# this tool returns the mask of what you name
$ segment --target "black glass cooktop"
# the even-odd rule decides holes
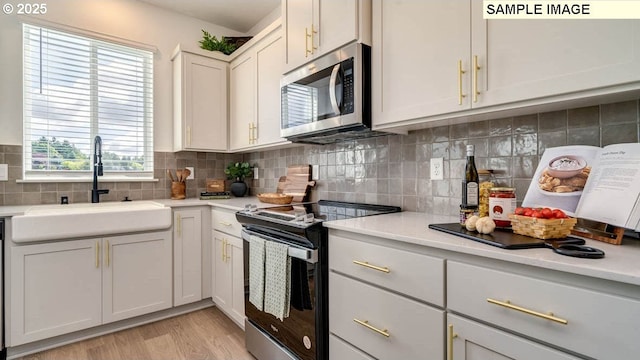
[[[390,213],[402,211],[399,207],[391,206],[344,202],[340,201],[319,200],[318,202],[302,203],[287,205],[280,205],[257,208],[248,206],[243,210],[237,213],[236,217],[242,224],[252,223],[254,224],[260,221],[270,222],[273,227],[279,224],[287,226],[302,227],[308,227],[323,221],[344,219]]]

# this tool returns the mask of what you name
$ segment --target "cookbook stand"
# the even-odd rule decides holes
[[[620,245],[622,243],[622,239],[624,235],[624,228],[613,226],[605,223],[594,221],[578,218],[578,222],[570,232],[574,235],[616,245]]]

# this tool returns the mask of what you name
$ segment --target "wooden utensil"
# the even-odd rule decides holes
[[[175,180],[170,170],[168,169],[167,168],[167,173],[169,177],[172,182],[175,182]]]
[[[183,182],[182,175],[182,170],[178,169],[179,170],[176,170],[177,177],[177,181],[179,182]]]
[[[190,170],[185,168],[183,171],[183,181],[184,181],[190,176],[191,172]]]

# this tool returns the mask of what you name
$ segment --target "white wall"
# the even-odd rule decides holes
[[[47,21],[154,46],[159,49],[154,58],[154,145],[155,151],[172,151],[172,95],[171,54],[178,43],[188,44],[196,47],[202,37],[201,28],[217,36],[244,36],[244,34],[213,24],[175,13],[135,0],[56,0],[47,2],[47,14],[32,17]],[[19,18],[16,14],[6,15],[0,12],[0,145],[22,145],[22,45],[21,20],[28,21],[29,18]],[[20,1],[10,0],[1,2],[16,4]]]

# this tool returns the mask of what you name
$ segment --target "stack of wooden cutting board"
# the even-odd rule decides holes
[[[296,165],[287,167],[287,176],[280,176],[276,192],[293,196],[292,202],[300,202],[309,201],[309,195],[311,188],[315,186],[315,181],[311,181],[311,165]]]

